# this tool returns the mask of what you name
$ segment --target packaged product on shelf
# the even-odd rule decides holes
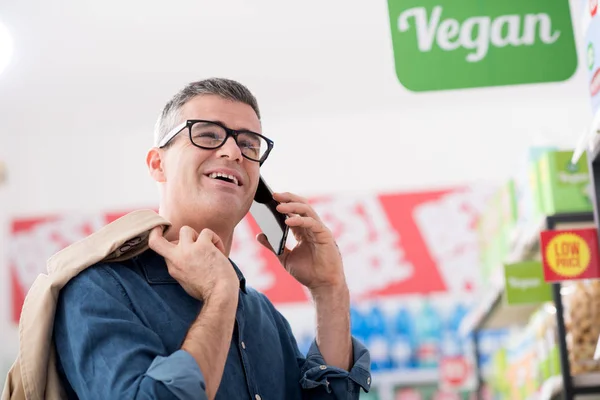
[[[359,397],[360,400],[380,400],[381,398],[376,390],[371,389],[368,394],[367,392],[361,391]]]
[[[409,388],[401,387],[396,389],[395,398],[395,400],[426,400],[423,394],[418,390],[414,388]]]
[[[459,327],[466,314],[468,313],[468,308],[460,302],[459,302],[453,306],[448,316],[444,319],[441,343],[440,346],[440,357],[452,357],[468,355],[470,350],[466,341],[459,335]]]
[[[594,354],[600,333],[600,281],[578,281],[567,286],[567,294],[563,296],[565,305],[565,322],[567,333],[566,338],[572,375],[576,375],[591,372],[595,372],[600,371],[600,360],[594,360]]]
[[[598,78],[600,74],[600,18],[596,16],[591,19],[586,32],[584,34],[584,41],[586,49],[587,61],[588,81],[591,104],[592,115],[596,115],[600,109],[600,92],[598,82]],[[585,1],[586,5],[590,5],[585,15],[591,15],[590,10],[595,10],[594,13],[597,14],[598,0]]]
[[[442,330],[442,321],[440,315],[429,299],[425,298],[419,311],[418,316],[415,321],[416,355],[416,363],[418,368],[438,368],[440,357],[440,349]]]
[[[377,371],[389,369],[391,364],[390,355],[390,347],[389,330],[387,325],[385,316],[381,308],[376,304],[374,304],[365,316],[366,326],[366,332],[365,345],[369,348],[371,356],[371,367],[373,371]]]
[[[369,333],[365,314],[359,309],[355,305],[351,305],[350,309],[351,327],[351,334],[359,340],[364,343]]]
[[[476,398],[475,394],[471,391],[462,390],[456,391],[450,391],[441,389],[436,385],[416,385],[413,387],[404,387],[400,386],[395,389],[394,400],[470,400]]]
[[[535,386],[539,389],[545,381],[552,377],[560,374],[560,363],[558,345],[558,334],[556,322],[556,310],[551,303],[545,303],[531,316],[528,328],[531,329],[535,337],[536,354],[535,375]]]
[[[507,348],[508,376],[510,384],[510,399],[525,399],[533,395],[537,391],[538,387],[536,350],[536,338],[533,330],[531,326],[527,326],[523,331],[516,332],[508,343]]]
[[[505,399],[510,398],[511,386],[508,377],[508,371],[509,367],[507,359],[507,352],[505,348],[500,348],[492,355],[493,363],[493,367],[489,376],[488,381],[491,388],[498,398]]]
[[[515,230],[518,214],[516,196],[515,181],[512,179],[505,183],[500,190],[501,225],[502,235],[502,240],[505,246],[508,247],[512,244],[513,238],[512,236]],[[504,250],[507,254],[510,251],[510,247]]]
[[[543,200],[544,212],[549,215],[567,212],[592,211],[592,203],[590,197],[590,176],[586,153],[582,155],[576,164],[570,163],[574,151],[549,151],[540,158],[538,165],[540,180],[540,190]]]
[[[540,311],[542,316],[540,330],[543,335],[542,339],[546,358],[542,367],[542,383],[551,377],[556,376],[561,374],[560,360],[560,356],[558,344],[558,331],[556,317],[556,310],[553,304],[549,303],[543,306]]]
[[[517,232],[524,229],[529,229],[532,224],[538,224],[543,215],[543,209],[542,200],[538,189],[539,185],[539,177],[537,163],[540,157],[547,152],[556,149],[553,147],[540,146],[530,148],[525,159],[514,178],[514,187],[515,199],[517,210],[517,219],[516,228]]]
[[[502,270],[501,265],[504,258],[506,246],[503,240],[502,217],[501,200],[500,191],[494,195],[486,206],[478,222],[477,233],[480,251],[482,282],[483,286],[497,286],[499,282],[494,279],[501,278],[503,274],[497,273]]]
[[[414,354],[413,350],[415,341],[414,322],[410,310],[405,307],[401,306],[397,311],[392,319],[391,328],[392,332],[391,337],[391,360],[393,369],[409,369],[415,367]]]
[[[534,346],[535,362],[533,366],[534,370],[535,383],[535,387],[538,388],[542,385],[545,380],[549,378],[549,351],[548,344],[545,340],[545,316],[543,310],[538,309],[537,311],[532,314],[529,324],[534,336]]]
[[[494,371],[493,358],[494,354],[500,349],[505,348],[506,344],[512,335],[510,330],[506,329],[490,329],[477,332],[478,340],[479,365],[482,375],[486,377],[491,375]]]
[[[560,375],[560,369],[557,337],[556,311],[552,303],[542,303],[531,316],[527,326],[512,329],[508,337],[503,343],[502,347],[497,349],[492,356],[493,362],[487,380],[495,400],[526,400],[538,398],[542,385],[551,377]]]

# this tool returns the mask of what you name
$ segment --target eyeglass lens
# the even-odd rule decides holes
[[[197,122],[191,126],[191,138],[194,144],[200,147],[210,149],[219,147],[223,143],[227,137],[227,132],[223,127],[209,122]],[[237,136],[237,143],[243,155],[252,160],[259,161],[266,152],[268,147],[266,140],[256,134],[249,132],[239,132]]]

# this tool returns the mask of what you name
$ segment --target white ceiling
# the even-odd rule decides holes
[[[239,79],[255,92],[267,114],[280,116],[291,111],[290,105],[300,105],[293,113],[316,112],[326,105],[328,111],[347,111],[351,108],[375,107],[399,90],[393,67],[386,2],[310,0],[298,3],[269,0],[248,1],[240,0],[177,0],[173,1],[115,0],[96,1],[82,0],[23,0],[0,2],[0,18],[9,28],[15,40],[15,59],[0,79],[0,107],[4,128],[8,120],[45,120],[44,124],[80,125],[86,120],[96,126],[110,124],[114,121],[151,126],[148,113],[156,114],[170,95],[189,81],[211,76],[225,76]],[[361,86],[362,99],[352,99],[354,85]]]
[[[290,2],[274,0],[175,0],[171,1],[125,0],[22,0],[16,1],[0,0],[0,18],[14,35],[15,51],[13,62],[0,78],[0,131],[16,126],[9,122],[29,121],[62,126],[64,130],[90,123],[105,130],[115,123],[133,129],[152,127],[152,120],[169,96],[187,82],[210,76],[225,76],[240,80],[255,92],[267,118],[306,114],[362,111],[372,109],[418,106],[418,102],[443,104],[449,99],[471,99],[473,91],[458,94],[454,92],[447,97],[410,96],[400,85],[395,77],[386,1],[341,0]],[[512,94],[499,90],[499,98]],[[535,88],[534,96],[539,97],[540,89]]]
[[[123,145],[123,154],[140,147],[140,137],[151,141],[154,119],[166,101],[187,82],[211,76],[222,76],[240,80],[256,94],[264,115],[265,133],[277,142],[277,150],[268,164],[274,184],[280,186],[291,181],[301,190],[329,191],[333,180],[339,188],[365,187],[374,189],[462,182],[486,177],[503,179],[535,135],[548,134],[574,145],[586,119],[589,106],[587,72],[583,62],[574,77],[563,83],[415,94],[403,89],[395,75],[387,4],[386,0],[306,0],[298,3],[278,0],[101,0],[0,0],[0,20],[11,30],[14,40],[14,60],[0,77],[0,158],[10,163],[12,181],[22,186],[12,188],[19,203],[36,187],[74,181],[78,171],[69,164],[54,166],[53,159],[73,157],[74,149],[85,149],[84,137],[93,139],[111,136],[111,140],[96,139],[96,146],[102,157],[110,153],[116,137]],[[367,164],[352,161],[364,153],[364,144],[351,140],[340,147],[339,137],[345,133],[388,134]],[[97,179],[120,171],[108,170],[88,148],[78,156],[100,164],[96,169],[85,167]],[[411,172],[391,180],[386,174],[372,175],[371,170],[386,171],[392,168]],[[281,168],[310,154],[317,163]],[[62,154],[48,147],[66,144]],[[330,177],[316,180],[326,166]],[[349,158],[341,164],[331,151]],[[143,155],[139,155],[139,177],[143,172]],[[579,9],[583,0],[570,0]]]

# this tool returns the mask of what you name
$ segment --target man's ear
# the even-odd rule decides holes
[[[154,147],[148,151],[146,159],[147,166],[151,176],[155,181],[161,183],[166,181],[166,177],[164,172],[163,157],[162,159],[164,153],[159,149]]]

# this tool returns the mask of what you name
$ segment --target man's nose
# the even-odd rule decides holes
[[[225,157],[237,161],[242,161],[242,155],[241,150],[233,137],[229,137],[226,141],[221,147],[217,149],[217,153],[218,157]]]

